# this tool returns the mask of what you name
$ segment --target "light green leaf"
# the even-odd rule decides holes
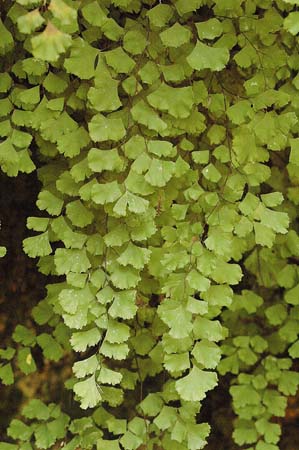
[[[116,385],[120,383],[122,379],[122,374],[120,373],[107,368],[108,367],[101,366],[97,380],[100,383],[107,384]]]
[[[192,355],[195,357],[196,361],[200,364],[205,368],[210,369],[215,369],[217,366],[221,358],[221,351],[219,347],[215,343],[205,339],[204,339],[196,343],[192,351]]]
[[[80,398],[81,404],[82,409],[92,408],[96,406],[102,399],[101,390],[96,382],[94,374],[92,376],[83,381],[78,382],[74,385],[73,389],[76,395]]]
[[[175,169],[175,165],[172,161],[168,161],[160,160],[153,158],[150,164],[149,169],[145,176],[146,181],[153,186],[161,187],[165,186],[172,177]]]
[[[112,50],[105,52],[105,57],[107,64],[113,68],[117,73],[122,73],[127,74],[131,72],[135,66],[135,61],[121,48],[123,47],[118,47],[113,50]]]
[[[126,291],[120,291],[115,294],[114,300],[108,311],[109,315],[113,318],[132,319],[136,313],[138,308],[136,304],[136,291],[132,290]]]
[[[209,46],[198,41],[197,40],[196,46],[187,58],[187,61],[193,69],[197,70],[210,69],[213,71],[221,71],[225,67],[228,62],[229,58],[229,52],[227,48],[221,48]]]
[[[68,274],[70,272],[79,273],[83,273],[87,271],[91,266],[90,262],[88,258],[85,250],[68,249],[58,248],[55,253],[54,261],[56,270],[58,275]]]
[[[70,36],[60,31],[49,21],[44,31],[31,39],[32,47],[32,52],[35,58],[47,61],[54,62],[58,60],[59,56],[63,53],[71,46],[72,40]]]
[[[41,15],[38,9],[35,9],[24,15],[19,17],[17,21],[18,28],[20,32],[26,34],[30,34],[38,28],[43,24],[45,20],[44,19]]]
[[[186,352],[185,353],[171,354],[166,354],[164,358],[164,362],[163,364],[166,370],[171,373],[174,372],[178,372],[183,371],[190,368],[189,354],[190,353]]]
[[[213,321],[203,317],[197,317],[193,324],[193,330],[194,336],[198,339],[205,339],[210,341],[214,341],[216,342],[221,340],[224,338],[225,334],[224,330],[219,321],[213,320]]]
[[[24,239],[23,244],[23,248],[26,254],[31,257],[34,258],[38,256],[44,256],[49,255],[52,251],[52,249],[49,243],[49,236],[47,231],[37,236],[31,237]]]
[[[166,111],[173,116],[177,118],[185,118],[189,116],[193,105],[195,102],[194,94],[192,88],[190,87],[174,88],[164,83],[162,83],[156,90],[147,96],[147,100],[151,106],[162,111]]]
[[[119,344],[124,342],[127,341],[130,335],[130,328],[124,323],[122,323],[112,319],[109,319],[105,340],[112,344]]]
[[[175,301],[171,299],[168,299],[158,306],[158,316],[170,327],[169,335],[174,338],[179,339],[189,336],[192,329],[192,314],[188,311],[185,308],[180,302]]]
[[[100,65],[100,70],[96,71],[96,76],[94,82],[96,87],[91,87],[88,92],[87,96],[90,103],[94,109],[100,112],[105,111],[110,112],[118,109],[121,105],[121,103],[118,94],[118,81],[114,80],[111,75],[108,69],[104,65]],[[109,95],[107,95],[107,91],[109,91]]]
[[[204,371],[194,366],[188,375],[176,381],[175,386],[177,391],[182,399],[188,401],[199,401],[203,400],[206,396],[206,392],[214,388],[217,384],[217,374],[214,372]]]
[[[88,80],[95,75],[95,62],[96,58],[99,53],[99,50],[91,46],[83,39],[79,37],[71,41],[72,46],[71,48],[70,57],[65,59],[64,66],[67,72],[73,74],[77,76],[83,80]],[[84,60],[84,64],[82,64],[82,60]]]
[[[208,290],[210,286],[210,280],[202,275],[197,271],[193,269],[187,276],[186,279],[189,284],[189,286],[197,291],[202,292],[204,292]]]
[[[139,247],[130,242],[127,247],[125,251],[117,258],[117,260],[120,264],[124,266],[131,265],[135,268],[138,269],[142,269],[149,261],[151,253],[151,251],[145,248]]]
[[[204,39],[213,39],[221,35],[223,31],[223,26],[221,22],[217,19],[213,18],[206,21],[200,22],[195,24],[196,26],[197,31],[199,39],[203,40]]]
[[[97,369],[98,367],[99,369],[99,362],[96,356],[97,355],[92,355],[92,356],[86,359],[79,361],[75,362],[73,366],[73,371],[76,377],[79,378],[83,378],[88,375],[93,374],[94,374]]]
[[[297,35],[299,32],[299,12],[290,12],[288,16],[284,19],[284,24],[283,22],[284,29],[288,31],[293,35]]]
[[[74,350],[78,352],[83,352],[85,351],[87,347],[91,347],[95,345],[100,341],[101,337],[101,333],[98,328],[95,328],[95,327],[85,331],[74,332],[71,337],[70,342]]]
[[[123,169],[124,163],[123,159],[119,155],[117,148],[104,150],[93,148],[88,152],[88,164],[91,170],[95,172],[101,172],[105,170],[110,171],[115,171],[119,172]]]
[[[126,133],[123,122],[120,118],[116,118],[106,117],[101,114],[96,114],[91,120],[88,125],[91,138],[95,142],[103,142],[109,140],[118,141],[124,137]]]
[[[126,216],[127,214],[127,207],[130,212],[137,214],[142,214],[146,212],[148,208],[149,204],[149,201],[132,193],[128,191],[126,191],[119,199],[116,203],[113,209],[114,212],[121,216]]]
[[[154,130],[160,133],[167,129],[167,125],[159,116],[144,100],[141,100],[135,104],[131,110],[132,117],[136,122],[146,126],[151,130]]]
[[[180,46],[189,42],[191,37],[191,33],[189,29],[181,25],[177,22],[173,25],[173,26],[167,29],[160,33],[160,38],[164,46],[169,47],[180,47]]]
[[[46,210],[49,214],[57,216],[60,214],[63,206],[63,200],[47,190],[41,190],[38,196],[38,199],[36,203],[39,209],[42,210]]]
[[[76,200],[72,202],[67,204],[66,209],[66,214],[67,216],[73,224],[74,225],[78,227],[85,227],[93,222],[94,216],[92,212],[87,208],[86,208],[80,200]]]

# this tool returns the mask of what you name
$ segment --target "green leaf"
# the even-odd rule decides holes
[[[68,26],[69,31],[77,31],[78,28],[77,23],[77,13],[76,9],[71,8],[68,4],[61,0],[51,0],[51,2],[49,8],[52,14],[60,23],[62,25]]]
[[[67,87],[68,83],[62,73],[59,77],[59,75],[52,73],[54,72],[49,72],[43,82],[43,85],[48,92],[56,94],[60,94],[64,92]]]
[[[26,254],[31,257],[34,258],[38,256],[44,256],[48,255],[53,252],[49,242],[49,236],[47,231],[37,236],[27,238],[23,240],[23,248]]]
[[[214,388],[217,384],[217,374],[214,372],[204,371],[194,366],[188,375],[176,381],[175,386],[177,391],[182,399],[188,401],[200,401],[204,399],[206,395],[206,392]]]
[[[273,230],[266,226],[260,223],[255,222],[254,224],[255,238],[256,243],[260,245],[269,247],[270,248],[273,246],[276,236],[275,232]]]
[[[185,118],[189,116],[193,105],[195,102],[194,94],[192,88],[190,87],[174,88],[164,83],[162,83],[156,90],[147,96],[147,100],[151,106],[162,111],[166,111],[173,116],[177,118]]]
[[[159,157],[172,157],[176,156],[177,151],[175,150],[177,149],[173,147],[173,144],[167,141],[157,140],[149,140],[147,144],[147,148],[149,152],[154,154]]]
[[[188,311],[187,311],[183,305],[178,302],[171,299],[166,299],[158,308],[158,316],[170,327],[169,335],[174,338],[179,339],[189,336],[192,329],[192,320],[191,322],[192,314]]]
[[[151,161],[149,169],[145,176],[146,181],[153,186],[161,187],[165,186],[172,177],[174,173],[175,167],[174,162],[170,161],[159,160],[154,157]]]
[[[14,374],[12,368],[11,363],[7,363],[9,364],[1,365],[0,366],[0,379],[1,379],[3,384],[6,385],[10,385],[14,383]]]
[[[113,118],[105,117],[100,114],[94,115],[89,124],[89,130],[91,138],[95,142],[101,142],[109,140],[116,141],[120,140],[125,136],[126,132],[122,120],[119,118]]]
[[[18,28],[20,32],[26,34],[30,34],[37,29],[43,24],[45,20],[44,19],[41,15],[38,9],[35,9],[24,15],[19,17],[17,21]]]
[[[92,355],[92,356],[84,360],[75,362],[73,366],[73,371],[76,377],[79,378],[83,378],[87,376],[87,375],[94,374],[99,367],[99,362],[96,356],[97,355]]]
[[[115,297],[113,302],[108,311],[109,315],[113,318],[132,319],[135,315],[137,311],[136,298],[136,291],[130,290],[128,291],[122,291],[115,293]]]
[[[287,404],[287,398],[281,395],[276,391],[267,389],[264,394],[263,397],[263,402],[266,406],[269,413],[279,417],[284,417]]]
[[[221,22],[217,19],[213,18],[206,21],[200,22],[195,24],[196,26],[197,31],[199,39],[203,40],[204,39],[213,39],[221,35],[223,31],[223,26]]]
[[[118,344],[114,344],[104,341],[100,349],[100,353],[109,358],[112,358],[116,360],[124,360],[127,356],[129,352],[129,348],[127,344],[125,343]]]
[[[85,227],[93,222],[94,216],[92,212],[87,208],[86,208],[80,200],[76,200],[72,202],[67,204],[66,209],[66,214],[72,223],[74,225],[78,227]]]
[[[4,55],[5,54],[12,49],[13,45],[13,38],[11,34],[4,25],[1,19],[0,20],[0,33],[1,37],[0,48],[0,55]]]
[[[227,48],[215,47],[209,46],[198,41],[197,40],[196,46],[187,58],[187,61],[192,68],[196,70],[210,69],[213,71],[221,71],[225,67],[228,62],[229,58],[229,52]]]
[[[207,423],[195,424],[188,423],[187,426],[187,431],[188,449],[193,450],[198,450],[202,449],[206,446],[207,442],[207,437],[209,436],[210,432],[210,427]]]
[[[196,361],[200,364],[205,368],[210,369],[215,369],[220,361],[221,355],[221,351],[219,347],[213,342],[204,339],[196,343],[192,351],[192,355],[195,357]]]
[[[15,439],[19,439],[23,441],[25,441],[29,440],[32,434],[33,430],[28,426],[19,420],[14,418],[11,422],[9,427],[7,431],[8,435],[9,436]]]
[[[265,314],[268,320],[271,325],[278,325],[282,323],[287,317],[287,311],[285,305],[281,304],[276,304],[269,307],[265,310]]]
[[[47,190],[41,190],[38,196],[38,199],[36,203],[39,209],[42,210],[46,210],[49,214],[57,216],[60,214],[63,206],[63,200]]]
[[[100,369],[99,374],[97,380],[99,383],[106,384],[116,385],[120,383],[122,379],[122,374],[118,372],[114,371],[103,366]]]
[[[215,267],[211,274],[211,277],[218,283],[223,284],[225,283],[234,285],[239,283],[243,275],[240,266],[236,264],[230,264],[218,259],[216,263],[215,262]]]
[[[14,357],[16,351],[15,349],[11,347],[8,347],[4,349],[0,349],[0,357],[1,359],[10,360]]]
[[[30,374],[36,370],[36,365],[31,353],[30,348],[25,347],[20,349],[19,349],[17,357],[20,370],[26,375]]]
[[[58,137],[57,140],[57,148],[59,152],[63,154],[67,157],[73,158],[75,156],[79,155],[82,148],[84,148],[89,144],[90,140],[89,134],[87,132],[82,126],[71,132]]]
[[[107,64],[113,68],[117,73],[120,73],[127,74],[131,72],[135,66],[135,61],[121,48],[123,47],[118,47],[113,50],[112,50],[105,52],[105,57]]]
[[[125,324],[112,319],[109,319],[105,340],[112,344],[118,344],[127,341],[130,335],[130,328]]]
[[[63,350],[60,344],[50,335],[46,333],[43,333],[38,336],[37,337],[37,342],[42,349],[43,351],[44,357],[54,361],[57,361],[62,358],[63,354]]]
[[[119,215],[120,216],[126,216],[127,214],[127,209],[131,212],[137,214],[142,214],[146,212],[148,208],[149,204],[149,201],[142,198],[128,191],[126,191],[119,199],[116,203],[113,209],[113,211]]]
[[[122,159],[119,155],[117,148],[103,150],[92,148],[88,154],[88,164],[91,170],[95,172],[101,172],[105,170],[110,171],[115,171],[119,172],[123,169],[124,163]]]
[[[186,280],[191,288],[195,289],[195,290],[200,292],[204,292],[208,290],[210,286],[210,280],[202,275],[197,271],[193,269],[193,270],[187,275]]]
[[[29,419],[48,420],[50,416],[50,412],[48,406],[45,405],[41,400],[37,399],[31,399],[24,407],[22,410],[22,415],[27,418]]]
[[[291,33],[293,35],[297,35],[299,32],[299,24],[298,26],[299,18],[299,12],[290,12],[288,16],[284,19],[284,21],[283,25],[284,29]]]
[[[295,287],[287,291],[286,292],[284,297],[286,302],[293,305],[299,305],[299,285],[298,283]]]
[[[137,55],[142,54],[145,49],[147,45],[147,39],[145,33],[143,33],[138,29],[131,29],[125,33],[123,40],[123,45],[125,50],[130,53],[134,55]]]
[[[44,31],[31,39],[32,47],[32,52],[35,58],[47,61],[54,62],[58,60],[59,56],[67,50],[71,45],[72,40],[70,36],[64,33],[59,30],[49,21]]]
[[[170,5],[164,4],[159,4],[147,11],[147,15],[149,19],[151,26],[158,27],[160,28],[165,26],[168,23],[172,17],[174,12]]]
[[[167,29],[160,33],[160,38],[164,46],[169,47],[176,47],[174,48],[180,47],[180,46],[189,42],[191,37],[191,33],[189,29],[181,25],[177,22],[173,25],[173,26]]]
[[[146,126],[151,130],[154,130],[160,133],[167,129],[167,125],[159,116],[144,100],[140,100],[135,104],[131,110],[131,114],[134,120],[139,123]]]
[[[94,2],[89,3],[82,8],[82,12],[83,16],[91,25],[99,27],[102,27],[107,20],[107,15],[105,12],[98,3],[97,1],[92,1]]]
[[[124,266],[131,265],[135,268],[138,269],[142,269],[149,261],[151,253],[151,251],[145,248],[139,247],[130,242],[127,247],[125,251],[117,258],[117,260],[120,264]]]
[[[49,223],[49,219],[48,218],[34,217],[28,217],[27,220],[27,228],[31,229],[35,231],[43,232],[46,231],[47,228]]]
[[[278,388],[280,392],[287,396],[292,396],[296,395],[297,389],[298,391],[299,379],[299,375],[297,372],[293,371],[283,371],[279,377]]]
[[[85,331],[74,332],[71,337],[70,342],[72,346],[73,349],[78,352],[83,352],[88,348],[86,347],[91,347],[95,345],[100,341],[101,337],[101,333],[98,328],[95,328],[95,327]]]
[[[26,346],[30,346],[34,344],[36,339],[36,337],[33,331],[23,326],[18,324],[15,329],[13,334],[12,337],[15,342],[21,343]]]
[[[183,371],[190,368],[189,354],[190,353],[187,352],[179,354],[166,354],[164,358],[164,362],[163,364],[166,370],[171,373],[172,372],[176,373],[177,372]]]
[[[81,405],[80,405],[82,409],[92,408],[96,406],[100,402],[102,398],[101,393],[101,389],[96,382],[94,374],[88,378],[83,381],[78,382],[74,385],[73,389],[75,394],[80,398]]]
[[[121,105],[121,103],[118,94],[118,82],[111,77],[110,73],[107,68],[103,65],[101,65],[101,70],[97,71],[94,83],[95,83],[95,87],[91,87],[88,92],[88,99],[90,103],[95,110],[100,112],[104,111],[108,111],[108,112],[117,110]],[[105,95],[109,89],[109,96]]]
[[[39,448],[46,449],[50,447],[55,443],[57,439],[61,439],[65,437],[66,432],[66,428],[69,421],[69,417],[65,414],[61,414],[56,419],[46,423],[39,424],[34,432],[36,440],[36,444]]]
[[[79,273],[83,273],[87,271],[91,266],[91,265],[86,253],[86,250],[82,250],[68,249],[58,248],[55,253],[54,261],[56,270],[58,275],[68,274],[70,272]]]
[[[197,317],[193,324],[193,330],[194,334],[197,339],[206,339],[210,341],[214,341],[216,342],[222,340],[224,337],[224,330],[219,321],[213,321],[203,317]]]
[[[83,80],[88,80],[95,76],[95,62],[99,52],[97,49],[91,46],[83,39],[78,37],[78,38],[72,40],[71,42],[72,46],[71,47],[70,56],[64,60],[64,66],[67,72],[75,75]],[[84,58],[84,64],[81,63]]]

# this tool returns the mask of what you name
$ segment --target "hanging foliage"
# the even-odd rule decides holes
[[[299,354],[299,246],[298,225],[299,183],[299,105],[298,50],[299,16],[297,0],[80,0],[3,0],[1,8],[0,33],[0,162],[2,171],[9,176],[37,171],[42,186],[36,202],[40,215],[28,218],[27,225],[32,234],[23,241],[24,252],[36,259],[39,270],[49,277],[48,295],[33,307],[32,315],[40,331],[35,333],[20,323],[15,330],[11,347],[0,350],[0,376],[4,384],[13,384],[15,369],[27,375],[35,371],[34,347],[39,346],[45,359],[56,362],[73,352],[72,376],[65,384],[83,410],[80,417],[69,417],[58,404],[31,399],[6,431],[11,444],[0,443],[1,450],[51,449],[57,442],[63,449],[134,450],[195,450],[204,448],[211,430],[197,418],[207,393],[217,386],[219,376],[231,373],[230,392],[236,417],[233,438],[242,449],[278,450],[281,431],[277,418],[284,416],[288,397],[297,394],[299,375],[293,365]]]

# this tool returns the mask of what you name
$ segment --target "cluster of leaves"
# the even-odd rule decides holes
[[[14,418],[7,432],[18,444],[6,444],[13,449],[51,448],[58,439],[65,450],[97,447],[101,450],[135,449],[196,450],[204,447],[211,428],[198,420],[202,400],[217,384],[217,374],[234,374],[230,391],[237,417],[233,439],[244,449],[277,450],[281,427],[272,418],[284,416],[287,396],[296,394],[299,378],[292,365],[299,354],[299,239],[296,207],[299,203],[299,122],[299,113],[298,0],[174,0],[169,2],[150,0],[20,0],[4,2],[0,27],[0,117],[0,167],[8,176],[31,172],[39,160],[38,172],[42,187],[37,201],[40,217],[28,217],[28,228],[37,234],[24,240],[24,252],[37,259],[40,272],[57,276],[58,281],[47,286],[48,295],[33,310],[34,321],[53,330],[36,336],[20,324],[13,337],[19,349],[2,349],[0,375],[6,385],[13,382],[12,362],[16,358],[20,370],[27,374],[37,369],[30,348],[38,344],[46,358],[58,361],[68,351],[78,352],[71,379],[66,383],[87,414],[82,418],[72,420],[54,404],[47,406],[35,399],[23,408],[23,421]]]

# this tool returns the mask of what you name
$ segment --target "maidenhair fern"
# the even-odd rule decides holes
[[[299,244],[298,227],[299,181],[299,91],[298,22],[297,0],[78,0],[4,0],[1,7],[0,38],[0,163],[3,172],[10,176],[37,170],[42,187],[36,201],[41,215],[27,218],[32,235],[24,240],[24,252],[37,260],[39,270],[50,278],[46,297],[31,311],[40,331],[35,333],[20,323],[12,336],[15,345],[0,351],[1,360],[0,375],[4,384],[13,384],[13,369],[29,374],[36,370],[33,347],[40,346],[45,359],[55,361],[72,354],[72,376],[64,383],[84,411],[80,417],[70,417],[56,404],[33,399],[24,406],[21,418],[13,419],[6,433],[15,444],[0,444],[0,449],[52,449],[56,442],[64,449],[133,450],[195,450],[204,448],[211,430],[209,424],[200,422],[198,413],[207,394],[217,386],[219,375],[232,374],[230,392],[236,417],[233,439],[243,449],[278,450],[281,428],[272,418],[284,416],[288,397],[297,393],[299,375],[292,367],[299,354]]]

